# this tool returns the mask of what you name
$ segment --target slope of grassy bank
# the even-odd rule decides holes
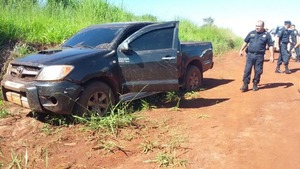
[[[21,41],[28,44],[56,45],[61,43],[79,30],[89,25],[108,22],[131,21],[157,21],[157,17],[150,15],[140,16],[136,16],[131,13],[119,8],[106,3],[106,1],[98,0],[87,0],[76,3],[65,4],[59,3],[48,3],[47,5],[43,5],[36,3],[32,0],[20,0],[15,2],[14,0],[0,0],[1,11],[0,14],[0,46],[10,41]],[[180,20],[180,32],[179,36],[182,41],[211,41],[214,46],[214,51],[217,56],[222,53],[235,48],[240,45],[242,40],[233,34],[230,30],[219,28],[216,26],[198,26],[187,20]]]

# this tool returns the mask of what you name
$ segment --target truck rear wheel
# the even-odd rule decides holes
[[[203,76],[202,78],[202,73],[196,66],[190,65],[192,66],[188,66],[187,73],[186,71],[184,82],[185,82],[184,89],[187,91],[191,91],[200,89],[200,87],[202,84]]]
[[[92,115],[104,116],[107,112],[110,106],[114,104],[114,96],[110,87],[104,83],[102,82],[95,82],[86,86],[79,99],[78,102],[75,107],[73,113],[79,116],[86,116],[88,117]]]

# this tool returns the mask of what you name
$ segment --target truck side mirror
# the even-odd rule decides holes
[[[127,42],[125,42],[121,44],[120,47],[121,52],[125,54],[131,54],[132,52],[132,50],[129,46]]]

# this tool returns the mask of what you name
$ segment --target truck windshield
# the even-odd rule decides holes
[[[115,27],[105,28],[99,27],[97,28],[87,28],[79,32],[72,37],[63,44],[62,47],[78,47],[97,48],[109,48],[111,45],[111,43],[118,33],[119,33],[124,29],[121,27]]]

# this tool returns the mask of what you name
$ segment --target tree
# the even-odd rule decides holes
[[[210,25],[210,26],[214,24],[214,19],[211,17],[207,17],[209,18],[205,18],[203,19],[204,25]]]

